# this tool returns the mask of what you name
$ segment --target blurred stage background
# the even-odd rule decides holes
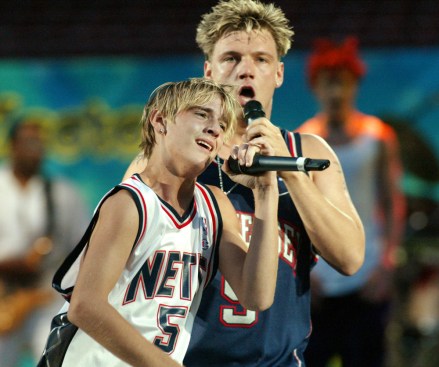
[[[50,128],[50,163],[47,170],[67,176],[79,184],[91,208],[108,188],[118,182],[127,166],[136,153],[139,140],[138,125],[143,105],[153,89],[161,83],[202,75],[203,58],[195,44],[195,27],[200,18],[217,0],[73,1],[55,2],[40,0],[36,1],[3,1],[0,6],[0,138],[2,143],[9,123],[22,113],[44,120]],[[304,64],[314,37],[325,36],[341,38],[351,34],[359,37],[361,52],[368,66],[368,73],[360,89],[358,104],[361,110],[384,117],[392,123],[403,124],[424,140],[435,156],[428,159],[414,159],[420,167],[413,167],[412,163],[404,181],[405,190],[413,194],[439,199],[439,192],[432,169],[436,167],[431,160],[439,155],[439,31],[439,3],[435,1],[361,1],[277,1],[291,20],[296,33],[292,50],[285,59],[285,83],[276,93],[272,120],[284,128],[293,129],[316,111],[315,103],[306,83]],[[0,144],[0,157],[4,156],[5,146]]]
[[[51,1],[45,0],[10,1],[4,0],[0,4],[0,159],[4,158],[6,150],[4,140],[8,127],[18,117],[24,115],[43,121],[48,127],[50,143],[46,168],[51,174],[64,175],[76,183],[86,199],[91,211],[101,196],[121,179],[128,165],[138,151],[140,118],[143,106],[151,91],[161,83],[203,75],[203,58],[195,43],[195,28],[201,15],[218,2],[214,0]],[[272,121],[285,128],[292,130],[316,112],[317,107],[306,83],[305,62],[314,38],[324,36],[343,39],[346,35],[356,35],[360,41],[360,50],[369,70],[359,90],[358,107],[364,112],[380,116],[393,125],[399,133],[405,169],[403,188],[410,200],[407,243],[416,239],[434,238],[432,248],[437,248],[439,187],[439,170],[437,160],[439,152],[439,2],[435,0],[361,0],[305,1],[279,0],[274,2],[284,10],[296,32],[292,49],[285,59],[285,83],[276,93]],[[428,252],[418,257],[438,265],[437,252]],[[405,271],[401,279],[410,283],[410,274]]]

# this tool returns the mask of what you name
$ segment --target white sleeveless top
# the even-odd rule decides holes
[[[377,168],[377,161],[379,156],[380,142],[374,136],[366,135],[360,135],[349,144],[341,146],[334,146],[333,148],[338,157],[343,168],[346,181],[352,201],[356,208],[363,224],[366,238],[365,257],[362,267],[354,275],[347,277],[337,272],[324,261],[319,261],[314,270],[314,274],[318,277],[321,283],[323,293],[327,296],[333,297],[340,296],[353,292],[361,288],[368,280],[372,271],[376,268],[382,255],[383,243],[383,223],[379,221],[377,213],[378,203],[377,181],[380,179]]]
[[[216,272],[218,247],[222,226],[222,222],[217,203],[210,190],[197,182],[192,208],[181,218],[172,207],[162,200],[142,181],[138,175],[134,175],[107,193],[98,205],[88,231],[77,248],[65,262],[54,279],[54,286],[69,300],[77,276],[81,257],[85,250],[92,231],[93,224],[97,219],[101,205],[109,196],[122,189],[129,190],[138,208],[140,222],[138,234],[129,259],[116,285],[109,295],[109,303],[147,339],[167,353],[175,360],[181,363],[188,347],[194,318],[199,306],[203,290],[210,281]],[[68,345],[62,366],[83,366],[104,367],[127,366],[122,362],[79,328]],[[67,302],[60,313],[67,312],[69,303]]]

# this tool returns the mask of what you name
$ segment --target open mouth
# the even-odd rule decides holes
[[[249,98],[251,99],[255,97],[255,93],[252,87],[247,86],[242,86],[239,92],[239,95],[244,97]]]
[[[213,148],[210,144],[203,140],[196,140],[197,144],[210,152],[214,149]]]

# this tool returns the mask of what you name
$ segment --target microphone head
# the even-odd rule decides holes
[[[244,119],[248,122],[246,123],[251,123],[252,120],[262,117],[265,117],[265,113],[262,106],[260,102],[256,100],[249,100],[244,106]]]

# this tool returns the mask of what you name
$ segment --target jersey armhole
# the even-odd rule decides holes
[[[75,247],[69,254],[55,273],[52,282],[52,287],[69,302],[76,282],[77,275],[79,271],[80,263],[82,256],[86,252],[87,246],[94,228],[99,218],[100,209],[107,198],[113,195],[122,189],[127,190],[131,195],[136,205],[136,207],[139,213],[139,226],[131,252],[139,242],[146,230],[146,205],[144,211],[143,208],[140,192],[139,195],[133,187],[122,184],[115,187],[111,190],[101,199],[86,230],[81,239]]]

